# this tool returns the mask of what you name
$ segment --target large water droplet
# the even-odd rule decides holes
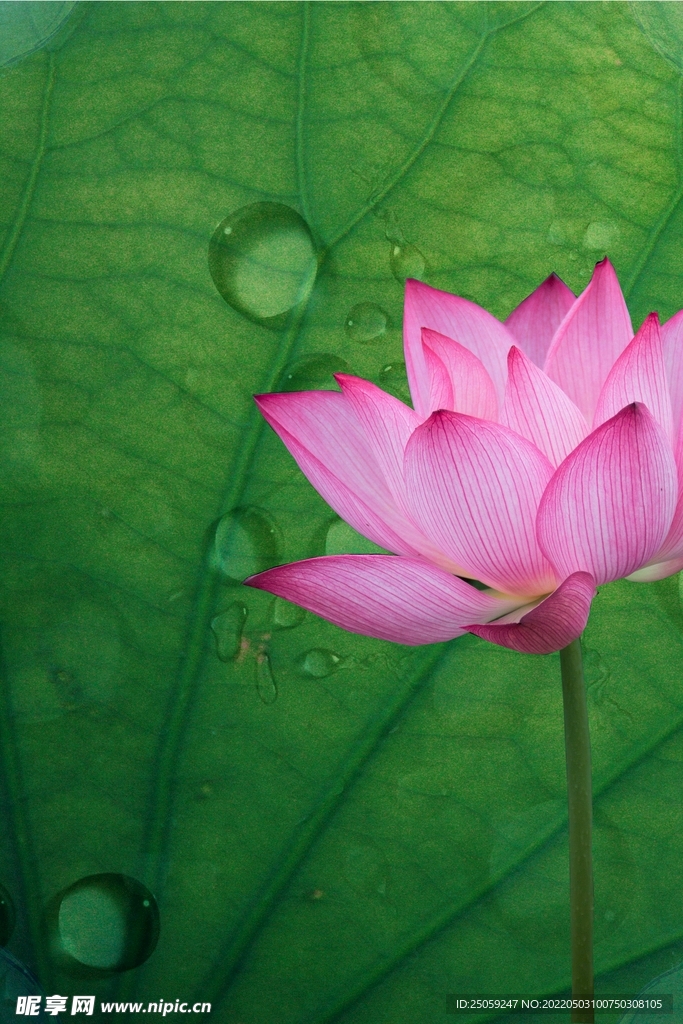
[[[264,510],[251,506],[247,506],[228,513],[221,518],[216,528],[213,557],[215,567],[231,580],[241,582],[248,576],[262,571],[279,563],[282,543],[281,532],[272,517]]]
[[[220,294],[233,308],[258,322],[268,321],[287,312],[308,297],[315,281],[317,269],[317,256],[312,236],[307,224],[296,211],[282,204],[271,202],[258,202],[239,209],[224,219],[215,230],[209,245],[209,266],[212,278]]]
[[[150,891],[136,880],[122,874],[104,873],[82,878],[71,886],[54,901],[53,945],[62,967],[70,973],[98,975],[121,972],[138,966],[146,961],[156,946],[159,934],[159,915],[156,902]]]
[[[353,342],[366,343],[377,340],[383,336],[386,331],[389,321],[388,314],[373,302],[363,302],[354,306],[349,312],[345,320],[345,327],[347,335]]]
[[[422,280],[425,271],[426,263],[425,258],[418,248],[410,243],[401,244],[393,243],[391,247],[390,263],[393,275],[402,284],[409,278]]]
[[[305,617],[306,610],[280,597],[276,597],[273,609],[273,619],[274,623],[278,628],[285,629],[292,628],[302,623]]]
[[[242,604],[234,601],[226,610],[218,614],[211,622],[211,628],[215,638],[216,646],[216,652],[220,660],[228,662],[234,659],[239,652],[241,643],[242,631],[247,615],[247,608]]]
[[[302,668],[305,673],[315,678],[324,678],[332,674],[337,668],[340,662],[340,656],[330,650],[318,648],[313,648],[304,655],[302,663]]]
[[[347,362],[337,356],[329,354],[310,354],[293,363],[285,372],[285,379],[281,390],[289,392],[309,390],[336,389],[337,385],[333,375],[337,373],[352,373],[351,368]]]
[[[348,553],[370,554],[379,553],[388,553],[387,551],[358,533],[342,519],[332,522],[327,532],[325,543],[325,555],[332,555]]]
[[[269,705],[273,704],[276,700],[278,695],[277,686],[273,675],[272,668],[269,657],[264,651],[257,655],[257,691],[260,699],[264,704]]]
[[[412,406],[411,398],[405,362],[401,361],[396,361],[383,367],[377,378],[380,387],[397,398],[405,404]]]

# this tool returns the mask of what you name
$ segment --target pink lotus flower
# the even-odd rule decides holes
[[[340,390],[256,395],[259,408],[318,492],[353,529],[395,554],[318,557],[272,568],[244,581],[304,607],[347,630],[410,645],[444,641],[469,632],[520,652],[549,653],[567,646],[583,632],[596,586],[624,577],[639,581],[660,579],[683,568],[683,431],[683,309],[660,329],[656,312],[649,315],[634,338],[627,308],[613,268],[607,259],[597,264],[591,282],[578,298],[553,274],[501,323],[478,305],[410,279],[406,285],[404,319],[405,358],[414,410],[366,380],[337,373]],[[478,580],[490,589],[480,590],[466,580]]]

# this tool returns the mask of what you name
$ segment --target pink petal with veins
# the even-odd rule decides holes
[[[506,326],[525,353],[538,367],[542,368],[552,339],[561,322],[575,301],[576,296],[554,272],[525,299],[515,308],[505,321]]]
[[[608,259],[597,263],[590,283],[576,300],[558,328],[551,343],[544,368],[546,373],[559,385],[578,407],[590,424],[602,386],[610,370],[633,336],[630,318],[615,272]]]
[[[450,401],[440,401],[436,389],[432,383],[432,396],[430,412],[443,408],[481,418],[495,421],[498,417],[498,404],[494,385],[481,360],[468,349],[452,339],[427,328],[422,329],[422,341],[429,368],[433,357],[438,357],[439,364],[445,371],[450,387]],[[448,392],[442,385],[444,398],[448,397]],[[430,367],[430,376],[433,382],[434,378]]]
[[[663,429],[673,448],[673,425],[671,403],[663,356],[658,317],[657,313],[650,313],[636,335],[612,367],[600,393],[593,423],[593,429],[612,417],[631,402],[643,402]]]
[[[245,584],[270,592],[295,603],[349,631],[409,645],[443,642],[466,632],[465,623],[475,618],[485,621],[503,614],[521,602],[490,595],[432,565],[416,559],[378,555],[337,555],[310,559],[276,567],[246,579]]]
[[[673,454],[664,432],[644,405],[633,403],[592,432],[565,460],[556,471],[543,496],[538,513],[537,528],[539,544],[561,579],[577,571],[589,571],[598,585],[621,578],[645,566],[659,548],[672,522],[677,496],[677,473]]]
[[[508,356],[508,378],[501,422],[534,443],[547,457],[555,468],[588,434],[589,429],[585,419],[577,407],[563,391],[519,349],[513,346]]]
[[[405,470],[407,493],[414,521],[453,561],[466,568],[466,575],[507,593],[535,596],[555,590],[556,579],[536,540],[534,523],[539,502],[553,471],[546,457],[532,444],[502,425],[447,411],[435,413],[411,435],[405,450]]]
[[[421,419],[430,415],[430,381],[421,336],[422,328],[429,328],[458,342],[481,360],[495,387],[498,400],[502,402],[505,384],[507,352],[514,339],[505,326],[488,312],[472,302],[439,290],[409,278],[406,282],[404,313],[404,348],[408,378],[414,407]]]
[[[563,648],[581,635],[587,622],[595,589],[595,583],[592,576],[585,572],[576,572],[567,578],[552,594],[521,618],[518,624],[497,624],[469,626],[469,631],[486,640],[523,653],[548,654]]]

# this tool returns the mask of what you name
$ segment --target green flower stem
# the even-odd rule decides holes
[[[572,955],[572,997],[592,997],[594,993],[593,954],[593,885],[592,862],[592,796],[590,739],[580,639],[560,651],[564,714],[568,807],[570,866],[571,947]],[[594,1024],[594,1010],[572,1010],[572,1024]]]

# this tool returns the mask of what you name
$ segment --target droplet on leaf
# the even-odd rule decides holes
[[[260,652],[257,657],[257,691],[260,699],[264,704],[269,705],[273,704],[277,699],[278,693],[276,683],[273,675],[271,663],[269,657],[266,652]]]
[[[354,306],[347,315],[345,322],[346,333],[353,342],[366,343],[377,340],[383,336],[386,331],[389,320],[388,316],[376,303],[363,302]]]
[[[218,292],[237,311],[258,322],[266,322],[285,313],[307,299],[313,286],[317,271],[317,254],[309,227],[296,211],[280,203],[258,202],[241,208],[224,219],[215,230],[209,245],[209,269]]]
[[[57,897],[54,903],[53,945],[63,968],[70,973],[95,975],[115,973],[131,969],[145,962],[154,950],[159,936],[159,915],[156,902],[150,891],[138,881],[126,875],[114,873],[103,873],[82,878]]]
[[[417,247],[409,243],[403,244],[391,244],[390,262],[393,275],[402,284],[409,278],[422,280],[425,271],[426,259]]]
[[[281,533],[276,523],[266,511],[252,506],[247,506],[228,513],[221,518],[216,528],[214,547],[214,566],[230,579],[241,583],[246,577],[269,568],[280,560],[281,542]]]
[[[302,668],[305,673],[315,678],[324,678],[332,674],[337,668],[340,662],[340,656],[330,650],[319,648],[313,648],[304,655],[302,663]]]
[[[242,631],[247,615],[247,608],[239,602],[233,602],[226,610],[218,614],[211,622],[211,628],[215,638],[217,655],[223,662],[228,662],[234,659],[240,651]]]
[[[293,604],[285,599],[280,597],[276,597],[273,609],[273,620],[275,625],[281,629],[287,629],[295,627],[303,622],[306,613],[305,609]]]

